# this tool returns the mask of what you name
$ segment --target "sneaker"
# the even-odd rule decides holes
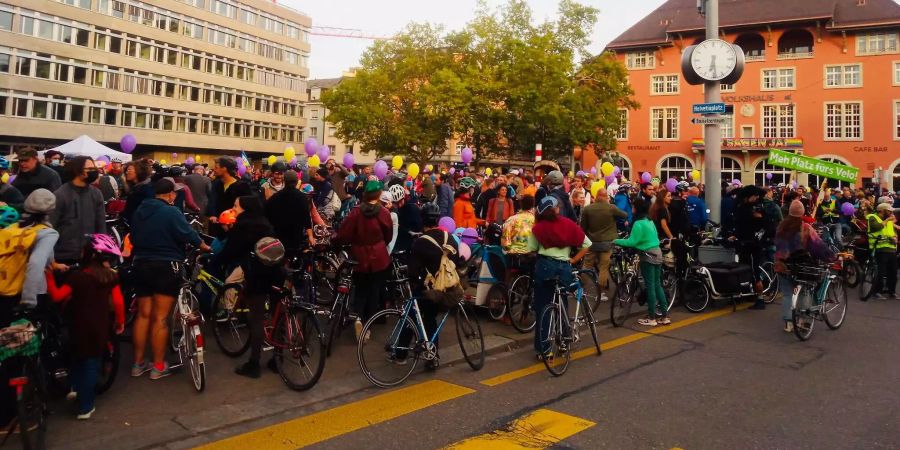
[[[599,297],[599,301],[604,302],[610,301],[608,295],[604,292],[602,292]]]
[[[261,374],[259,363],[248,362],[236,368],[234,372],[239,375],[244,376],[255,379],[260,378]]]
[[[356,339],[358,342],[362,333],[363,324],[362,323],[358,318],[354,324],[354,326]]]
[[[868,298],[873,299],[883,299],[886,297],[880,293],[875,293]]]
[[[426,371],[433,372],[437,370],[440,364],[438,359],[432,359],[434,360],[429,360],[425,362],[425,367],[424,367]]]
[[[77,391],[76,393],[73,389],[72,391],[68,392],[66,396],[66,400],[69,401],[73,401],[77,399]]]
[[[158,369],[158,367],[154,364],[151,371],[150,378],[152,380],[157,380],[168,376],[172,373],[169,365],[166,361],[163,365],[163,369]]]
[[[888,297],[892,299],[900,299],[900,295],[899,295],[896,293],[892,293],[888,294]]]
[[[784,332],[789,333],[793,332],[793,327],[794,329],[793,323],[790,321],[785,321]]]
[[[654,319],[649,317],[645,317],[643,318],[642,318],[637,321],[639,325],[654,327],[658,325],[657,321]]]
[[[152,369],[152,364],[146,361],[139,363],[141,364],[136,363],[132,365],[131,372],[131,377],[139,377]]]
[[[660,325],[670,325],[672,322],[670,318],[666,316],[664,316],[657,320],[657,323]]]
[[[403,366],[407,365],[409,359],[405,358],[401,358],[397,356],[391,354],[388,358],[388,362],[398,366]]]
[[[77,420],[86,420],[90,419],[92,415],[95,411],[95,408],[92,408],[91,410],[85,413],[79,413],[76,417]]]
[[[371,336],[371,330],[366,330],[365,336],[364,338],[364,342],[368,342],[370,340]]]

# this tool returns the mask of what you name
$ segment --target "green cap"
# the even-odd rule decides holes
[[[364,191],[365,193],[381,191],[383,190],[383,183],[380,181],[375,180],[377,181],[369,181],[365,184]]]

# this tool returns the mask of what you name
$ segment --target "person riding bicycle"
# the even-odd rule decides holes
[[[883,298],[881,293],[884,288],[891,298],[898,298],[896,291],[897,273],[897,261],[896,254],[897,246],[896,219],[892,204],[886,202],[878,205],[877,212],[867,215],[868,226],[867,231],[869,250],[873,252],[878,272],[873,282],[871,298]]]
[[[536,221],[528,240],[528,252],[537,252],[538,256],[534,271],[534,311],[540,316],[544,308],[551,303],[555,289],[554,280],[558,280],[567,290],[574,291],[578,286],[578,281],[573,275],[573,265],[580,261],[588,251],[592,243],[577,223],[560,215],[560,203],[555,195],[546,195],[541,201],[537,209]],[[541,338],[547,335],[549,324],[542,320],[535,326],[534,348],[539,358],[544,359],[554,357],[550,353],[549,344]],[[576,249],[577,253],[570,259],[570,253]]]
[[[751,266],[754,280],[754,289],[757,294],[762,294],[764,288],[759,268],[764,261],[765,251],[759,240],[765,235],[766,220],[763,206],[759,199],[766,193],[758,186],[745,186],[736,193],[738,204],[735,210],[735,230],[731,240],[737,244],[739,263]],[[749,309],[760,310],[765,309],[765,303],[760,295],[757,295],[754,303]]]
[[[832,197],[830,188],[825,188],[822,192],[822,199],[815,212],[815,216],[820,223],[827,225],[831,235],[830,237],[834,245],[841,249],[843,232],[841,227],[837,201]]]
[[[795,285],[787,265],[788,262],[804,260],[830,261],[834,256],[830,249],[821,239],[812,226],[803,220],[805,209],[804,205],[798,200],[793,200],[789,207],[789,213],[779,225],[775,234],[775,244],[776,248],[774,269],[778,277],[779,290],[782,294],[782,317],[785,323],[784,332],[793,332],[792,311],[792,298]]]
[[[119,284],[117,273],[109,267],[110,259],[120,257],[121,253],[115,241],[107,234],[95,234],[90,236],[89,241],[83,250],[81,268],[68,276],[64,285],[56,286],[52,272],[48,270],[46,276],[50,296],[54,302],[65,302],[63,313],[67,320],[74,361],[71,365],[70,376],[73,391],[68,398],[77,397],[78,405],[77,420],[88,420],[94,411],[94,391],[101,364],[101,359],[110,340],[110,330],[120,335],[124,329],[125,317],[123,296]],[[110,311],[110,298],[112,306]]]
[[[646,201],[636,201],[634,207],[634,222],[631,233],[627,239],[615,239],[612,244],[622,247],[634,248],[640,251],[640,269],[645,282],[647,299],[648,315],[644,318],[637,320],[640,325],[648,326],[667,325],[671,323],[668,313],[668,304],[665,292],[662,287],[662,274],[661,270],[662,258],[659,237],[656,226],[649,216],[650,203]],[[657,317],[657,304],[662,312],[661,317]],[[657,196],[657,203],[661,201]]]

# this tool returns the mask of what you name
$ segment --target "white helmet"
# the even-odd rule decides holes
[[[396,184],[390,187],[388,191],[389,192],[394,203],[398,202],[402,200],[406,197],[406,192],[402,185]]]

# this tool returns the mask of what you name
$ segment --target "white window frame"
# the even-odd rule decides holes
[[[656,174],[657,172],[660,176],[661,180],[666,180],[674,174],[669,172],[683,172],[683,176],[679,174],[678,177],[683,180],[687,180],[690,173],[696,166],[695,162],[688,156],[681,154],[666,154],[658,161]],[[679,158],[687,161],[688,167],[684,168],[670,167],[664,167],[667,161],[675,158]]]
[[[722,116],[719,116],[725,119],[727,125],[720,126],[721,136],[723,138],[735,138],[735,117],[732,115],[726,115]],[[726,131],[727,127],[731,129],[730,136]]]
[[[856,88],[863,86],[863,67],[862,63],[854,63],[850,64],[843,64],[825,65],[823,69],[823,85],[825,89]],[[846,69],[850,67],[858,67],[858,84],[848,84],[847,79],[848,73]],[[838,84],[829,85],[829,69],[834,69],[836,68],[840,69],[837,74]]]
[[[720,92],[723,93],[732,93],[736,92],[735,84],[721,84],[720,87]]]
[[[864,137],[864,108],[863,101],[859,100],[851,101],[831,101],[823,102],[823,137],[825,141],[863,141]],[[859,109],[859,114],[858,118],[859,126],[859,136],[850,137],[846,137],[848,131],[851,127],[847,125],[847,120],[853,116],[846,115],[846,107],[849,105],[858,105]],[[832,105],[840,105],[841,109],[840,117],[840,123],[834,127],[841,134],[839,136],[828,137],[829,127],[828,123],[829,119],[828,108]]]
[[[661,95],[676,95],[680,94],[680,78],[679,74],[670,73],[668,74],[655,74],[650,77],[650,95],[660,96]]]
[[[655,52],[651,50],[645,51],[634,51],[626,53],[626,66],[628,70],[644,70],[655,69],[656,65],[656,61]],[[636,63],[639,57],[644,58],[645,64],[640,66],[636,65]]]
[[[893,61],[893,83],[892,81],[893,86],[900,86],[900,61]]]
[[[773,68],[763,68],[760,72],[760,91],[766,91],[796,90],[797,82],[797,67],[775,67]],[[775,88],[767,87],[765,81],[766,77],[765,74],[768,71],[775,71]],[[786,86],[781,83],[784,76],[783,72],[788,70],[791,70],[793,73],[790,86]]]
[[[624,112],[624,120],[616,134],[617,141],[627,141],[628,139],[629,111],[627,108],[622,108],[618,110],[621,117]]]
[[[793,138],[797,136],[797,105],[792,103],[767,103],[760,105],[760,120],[761,132],[759,137],[764,138]],[[793,133],[789,136],[781,136],[782,125],[780,124],[782,117],[780,113],[780,106],[792,106],[792,125]],[[776,124],[775,128],[776,132],[774,136],[766,136],[765,115],[765,111],[767,107],[777,107],[779,112],[776,116]]]
[[[869,33],[860,33],[855,36],[856,42],[855,48],[856,56],[864,56],[890,54],[895,54],[900,53],[900,37],[897,32],[873,32]],[[872,44],[869,40],[875,40],[883,37],[885,49],[883,51],[875,50],[869,50]],[[865,46],[864,50],[860,52],[861,46]]]
[[[680,134],[679,126],[680,114],[680,106],[660,106],[650,108],[650,118],[649,137],[651,141],[678,141]],[[667,117],[667,115],[671,110],[675,110],[674,125],[674,136],[654,138],[654,129],[655,125],[654,112],[659,110],[663,111],[663,129],[666,130],[670,128],[665,125],[671,118]],[[660,136],[664,136],[663,130],[660,130]]]
[[[727,173],[734,174],[734,167],[728,168],[724,167],[726,161],[730,161],[731,164],[737,168],[737,177],[731,177],[731,181],[735,179],[740,180],[742,179],[744,169],[743,165],[740,160],[736,158],[728,156],[721,156],[720,169],[722,174]],[[722,181],[728,181],[723,174]]]
[[[893,100],[894,118],[894,122],[892,125],[894,130],[893,135],[893,141],[900,141],[900,100]]]

